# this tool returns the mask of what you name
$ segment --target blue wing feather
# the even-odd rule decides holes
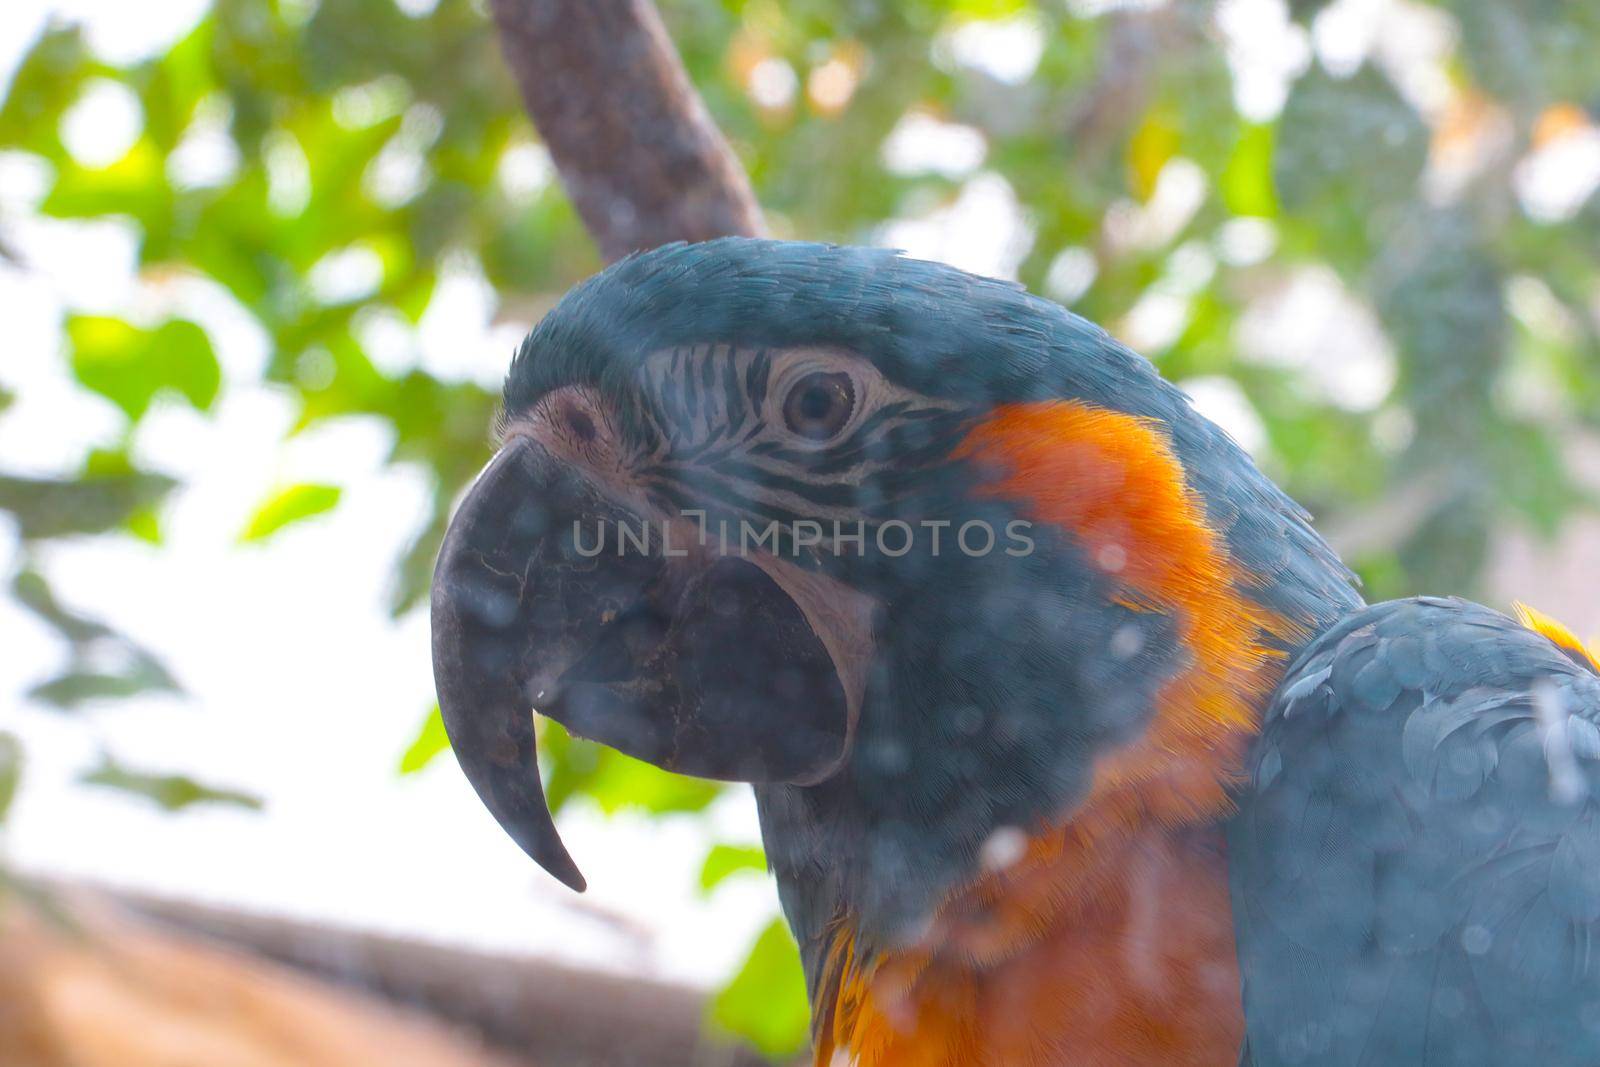
[[[1546,639],[1503,616],[1465,601],[1421,598],[1366,607],[1337,624],[1297,657],[1265,717],[1238,812],[1228,828],[1231,877],[1248,1038],[1242,1063],[1256,1067],[1537,1063],[1542,1067],[1600,1065],[1600,698],[1600,678]]]

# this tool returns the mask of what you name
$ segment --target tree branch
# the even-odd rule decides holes
[[[655,980],[626,977],[513,954],[501,954],[166,897],[137,890],[49,880],[44,898],[69,909],[62,915],[85,924],[89,949],[117,965],[120,946],[158,938],[169,944],[160,967],[120,965],[116,984],[139,993],[129,1011],[158,1030],[165,993],[246,986],[231,995],[232,1016],[205,1019],[214,1006],[197,991],[188,1015],[209,1023],[212,1037],[248,1040],[259,995],[251,992],[250,972],[269,962],[288,966],[299,979],[323,978],[321,1017],[310,1017],[311,996],[299,1012],[277,1005],[275,1037],[298,1036],[298,1059],[287,1049],[282,1060],[306,1067],[375,1063],[390,1067],[514,1067],[518,1065],[607,1067],[648,1063],[654,1067],[769,1067],[771,1062],[706,1030],[705,992]],[[331,993],[339,985],[420,1014],[410,1028],[431,1031],[446,1022],[504,1054],[481,1053],[481,1062],[392,1055],[356,1056],[333,1028],[340,1003]],[[31,987],[50,976],[19,965],[21,946],[6,923],[26,919],[19,908],[0,915],[0,1063],[55,1067],[63,1061],[10,1056],[9,1029],[17,1024],[8,976],[23,974]],[[182,956],[208,954],[201,937],[255,957],[232,967],[208,966],[209,976],[182,964]],[[256,1035],[259,1064],[279,1064],[277,1044],[267,1045]],[[404,1026],[390,1026],[396,1044],[408,1035]],[[123,1060],[118,1067],[146,1065],[146,1059]],[[135,918],[154,922],[150,929],[134,925]],[[173,1012],[168,1030],[185,1015]]]
[[[491,0],[504,51],[528,109],[585,224],[608,260],[675,240],[703,240],[726,235],[757,235],[763,231],[761,212],[743,170],[700,101],[651,0]]]

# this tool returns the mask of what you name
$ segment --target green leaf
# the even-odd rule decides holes
[[[219,804],[259,810],[264,806],[259,797],[243,792],[206,785],[186,776],[149,774],[133,770],[108,756],[103,756],[101,766],[80,778],[83,783],[117,790],[147,799],[165,810],[174,812],[199,804]]]
[[[796,944],[785,922],[777,918],[760,934],[736,976],[713,999],[710,1011],[714,1023],[750,1042],[763,1054],[776,1058],[791,1056],[805,1047],[809,1036],[809,1007]]]
[[[1329,0],[1289,0],[1288,4],[1291,16],[1300,21],[1307,22],[1331,1]]]
[[[1271,217],[1277,214],[1277,205],[1272,176],[1274,127],[1268,124],[1250,124],[1243,128],[1222,176],[1221,189],[1225,205],[1234,215]]]
[[[205,19],[164,55],[138,72],[142,85],[139,93],[147,130],[164,154],[169,153],[178,143],[202,98],[214,88],[210,60],[213,34],[211,20]]]
[[[57,630],[72,647],[68,664],[62,674],[29,690],[28,697],[51,704],[62,710],[71,710],[91,700],[122,698],[148,691],[180,692],[178,684],[160,660],[137,643],[103,623],[73,611],[59,603],[42,575],[25,568],[15,577],[11,589],[16,601]]]
[[[72,710],[90,702],[125,699],[154,690],[176,690],[175,684],[159,663],[152,660],[141,660],[123,672],[114,673],[84,669],[73,669],[47,682],[39,684],[28,691],[29,698],[53,705],[62,710]]]
[[[67,609],[56,598],[43,576],[31,569],[24,569],[15,576],[12,585],[12,593],[18,602],[54,628],[68,641],[75,645],[113,636],[114,632],[103,623]]]
[[[174,208],[173,191],[166,181],[165,159],[160,149],[148,138],[140,138],[122,158],[104,167],[85,167],[69,159],[60,163],[56,180],[41,205],[41,213],[58,218],[93,218],[108,215],[126,215],[136,221],[144,231],[147,239],[162,239],[171,228]]]
[[[589,783],[586,792],[608,815],[627,809],[641,809],[657,814],[700,811],[707,807],[724,789],[719,783],[673,774],[609,749],[602,749],[595,774]]]
[[[36,479],[0,475],[0,510],[12,513],[24,540],[36,540],[74,535],[102,533],[123,526],[135,515],[156,506],[177,483],[172,478],[148,472],[136,472],[127,474],[91,475],[76,479]]]
[[[10,733],[0,731],[0,823],[4,822],[8,812],[18,790],[24,766],[24,753],[21,743],[17,737]]]
[[[418,733],[401,758],[399,769],[400,775],[409,775],[418,772],[430,764],[438,756],[449,749],[450,745],[439,708],[436,703],[426,717]]]
[[[158,365],[165,370],[165,386],[179,392],[196,410],[209,411],[213,405],[221,387],[221,371],[209,339],[201,327],[187,320],[171,320],[157,329],[152,341],[152,350],[159,354]]]
[[[594,743],[573,737],[554,721],[540,719],[540,751],[547,769],[545,776],[546,795],[552,811],[557,811],[576,794],[589,797],[608,815],[625,810],[641,810],[655,814],[702,811],[723,791],[720,783],[673,774]]]
[[[447,525],[450,514],[451,496],[436,492],[433,515],[428,523],[410,542],[396,565],[389,600],[389,609],[392,616],[398,618],[425,599],[430,590],[434,565]]]
[[[87,477],[129,477],[138,473],[126,451],[119,449],[95,449],[90,452],[84,463],[83,472]],[[127,532],[150,545],[160,545],[162,541],[161,516],[159,502],[139,507],[129,513],[123,525]]]
[[[994,20],[1016,15],[1026,11],[1032,6],[1027,0],[949,0],[948,6],[953,15],[978,20]]]
[[[126,524],[128,531],[138,539],[153,546],[159,546],[163,539],[159,514],[155,509],[145,508],[137,511],[130,515]]]
[[[57,160],[65,155],[58,136],[59,118],[76,100],[84,82],[95,70],[79,26],[52,27],[44,33],[23,60],[0,107],[0,145],[24,147]]]
[[[210,410],[221,387],[221,372],[209,339],[199,326],[186,320],[170,320],[154,330],[145,330],[119,319],[95,316],[71,316],[67,323],[74,375],[86,387],[112,401],[134,422],[142,417],[156,395],[166,391],[177,392],[198,410]]]
[[[709,851],[702,866],[700,877],[700,888],[707,894],[732,875],[745,871],[766,872],[767,866],[764,850],[758,846],[740,846],[724,844],[716,844]]]
[[[242,543],[252,543],[265,541],[290,525],[333,510],[339,503],[342,493],[340,487],[322,484],[303,483],[290,486],[274,493],[262,503],[246,525],[239,538]]]

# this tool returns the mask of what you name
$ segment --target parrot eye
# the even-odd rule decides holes
[[[790,389],[783,403],[783,416],[787,428],[796,435],[812,441],[825,441],[837,435],[848,422],[854,410],[855,390],[849,375],[837,372],[813,372],[798,380]]]

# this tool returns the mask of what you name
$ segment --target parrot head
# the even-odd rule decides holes
[[[1228,703],[1228,685],[1352,599],[1346,575],[1294,505],[1144,360],[1086,321],[1013,285],[885,251],[743,238],[661,248],[625,259],[571,290],[522,343],[507,377],[498,451],[461,503],[442,546],[432,592],[433,660],[442,716],[458,759],[486,807],[531,858],[574,889],[584,881],[556,832],[537,777],[534,714],[670,771],[755,785],[768,855],[796,929],[845,909],[873,930],[904,930],[981,865],[997,828],[1034,828],[1084,795],[1098,759],[1149,731],[1175,678],[1219,721],[1248,714]]]

